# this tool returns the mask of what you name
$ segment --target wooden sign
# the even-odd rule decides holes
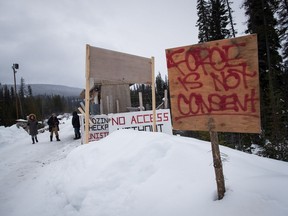
[[[209,130],[208,122],[213,120],[213,131],[226,132],[260,133],[260,107],[259,84],[258,61],[257,38],[255,34],[236,38],[220,40],[189,46],[167,49],[166,54],[171,100],[172,116],[173,128],[179,130],[194,130],[205,131]]]
[[[89,65],[89,76],[94,79],[94,83],[98,83],[102,84],[104,83],[109,84],[113,83],[124,84],[132,84],[136,83],[147,84],[151,84],[152,82],[151,59],[139,56],[109,50],[96,47],[89,46],[90,50]]]
[[[109,133],[113,133],[111,132],[121,129],[130,129],[140,131],[154,131],[153,128],[153,111],[151,110],[147,110],[149,111],[131,112],[125,113],[109,114]],[[161,110],[156,110],[156,119],[155,119],[157,131],[172,135],[172,130],[170,114],[170,110],[168,109],[159,109]]]

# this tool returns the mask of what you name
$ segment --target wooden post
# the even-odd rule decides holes
[[[225,187],[225,182],[223,173],[223,169],[222,164],[220,152],[218,138],[218,133],[214,131],[213,130],[215,126],[214,125],[213,126],[214,122],[212,118],[209,118],[208,125],[210,135],[212,152],[213,160],[213,164],[215,172],[216,182],[217,186],[218,200],[221,200],[224,196],[226,190]]]
[[[143,111],[143,103],[142,92],[139,92],[139,103],[140,111]]]
[[[106,100],[107,112],[108,115],[110,112],[110,106],[109,101],[109,97],[107,94],[106,98],[107,102]]]
[[[104,100],[100,99],[100,114],[103,114],[103,101]]]
[[[89,108],[90,100],[89,102],[90,96],[90,47],[87,43],[86,48],[86,82],[85,99],[85,137],[84,144],[88,144],[89,142],[89,117],[90,113]]]
[[[168,92],[166,88],[164,91],[164,108],[167,109],[168,107]]]
[[[153,132],[156,132],[157,131],[156,124],[156,102],[155,85],[155,74],[154,57],[151,57],[151,63],[152,79],[152,103],[153,119]]]
[[[109,98],[109,108],[110,112],[107,114],[111,113],[114,113],[115,112],[114,105],[114,99],[113,95],[110,95]]]
[[[116,103],[116,112],[119,113],[120,112],[119,101],[117,98]]]
[[[95,104],[99,104],[99,98],[98,97],[99,93],[98,92],[94,93],[96,94],[94,98],[94,102]]]

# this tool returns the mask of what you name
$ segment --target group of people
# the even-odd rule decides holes
[[[29,129],[29,133],[32,139],[32,144],[34,144],[38,142],[37,133],[38,135],[38,121],[35,114],[30,114],[28,117],[28,121],[27,125]],[[53,136],[55,133],[56,140],[59,141],[60,141],[59,136],[59,121],[55,113],[53,113],[48,120],[47,124],[48,123],[50,135],[50,139],[51,143],[53,140]],[[81,138],[80,129],[80,122],[79,117],[76,111],[74,111],[73,114],[72,120],[72,124],[74,129],[74,133],[75,135],[74,139],[79,139]]]

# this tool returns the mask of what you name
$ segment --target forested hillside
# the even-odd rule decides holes
[[[17,88],[17,94],[15,94],[14,86],[10,85],[0,85],[0,125],[7,126],[14,124],[16,119],[26,119],[26,116],[32,113],[36,114],[39,120],[42,120],[53,113],[53,112],[58,113],[71,112],[79,107],[81,89],[68,87],[64,86],[35,84],[36,85],[26,85],[22,77],[21,84],[15,88]]]

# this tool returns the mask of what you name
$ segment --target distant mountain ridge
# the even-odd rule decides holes
[[[31,86],[33,96],[42,95],[58,95],[68,97],[79,97],[83,89],[81,88],[71,87],[62,85],[44,84],[25,84],[27,88],[27,86]],[[7,85],[9,88],[14,86],[12,85]],[[19,85],[17,85],[17,91],[19,91]]]
[[[35,95],[44,95],[44,94],[49,95],[53,95],[70,96],[74,96],[79,97],[81,92],[84,89],[80,88],[72,87],[60,85],[46,84],[30,84],[30,85],[32,89],[32,94]]]

